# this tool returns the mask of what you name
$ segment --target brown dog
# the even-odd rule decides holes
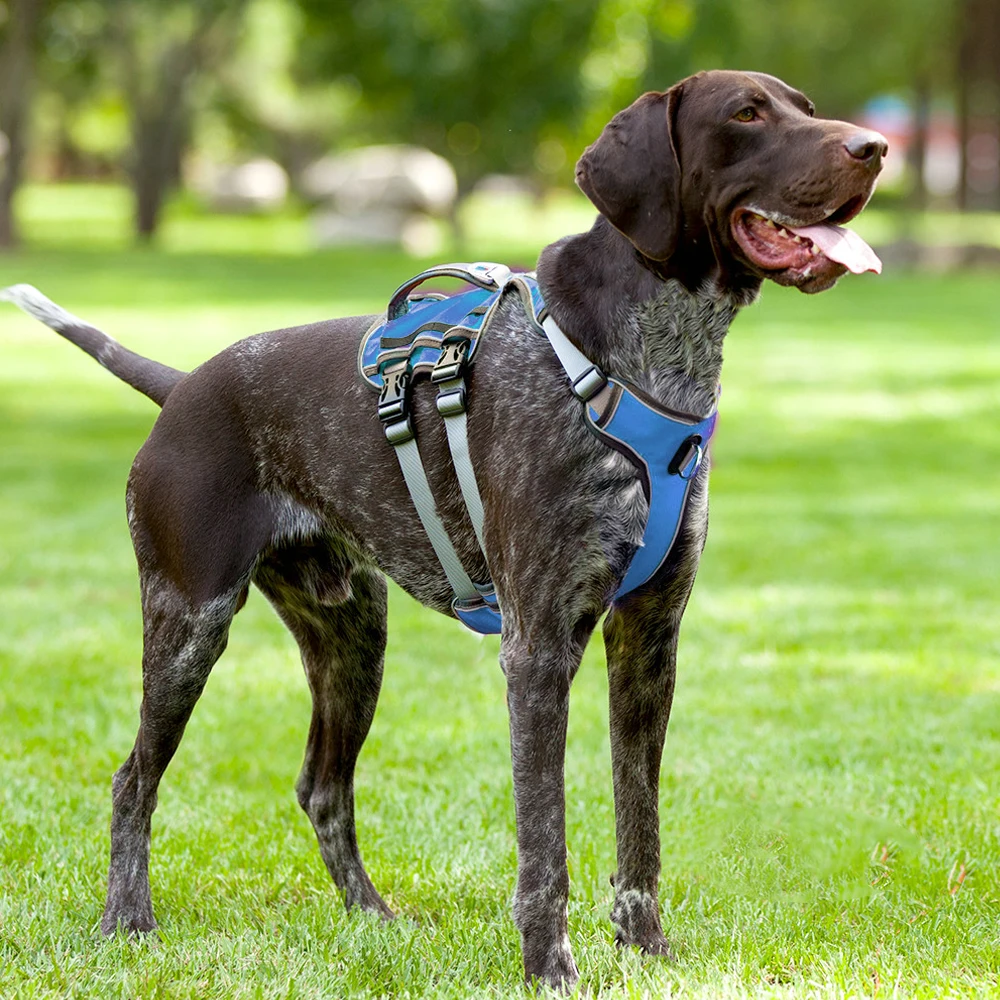
[[[3,292],[164,407],[128,478],[127,510],[140,572],[144,633],[142,718],[134,748],[114,779],[111,864],[103,931],[155,929],[148,876],[150,828],[158,784],[252,582],[266,594],[299,643],[315,706],[297,795],[315,828],[323,858],[347,905],[392,916],[363,868],[354,831],[354,765],[373,717],[382,677],[388,575],[430,608],[451,614],[451,591],[419,522],[376,415],[374,398],[355,373],[358,342],[373,317],[334,320],[244,339],[188,375],[133,354],[24,285]],[[514,919],[522,934],[526,977],[567,989],[579,978],[568,941],[563,772],[569,689],[586,642],[602,613],[610,679],[610,716],[618,858],[612,914],[618,942],[669,955],[656,901],[660,859],[657,792],[660,761],[673,690],[678,629],[706,536],[708,465],[698,472],[670,558],[647,585],[616,602],[612,598],[644,531],[647,507],[637,468],[590,433],[554,354],[512,295],[502,302],[469,376],[469,446],[485,508],[486,567],[461,499],[429,384],[415,387],[414,422],[439,512],[472,578],[492,577],[504,615],[500,661],[507,678],[518,846]],[[827,289],[847,270],[874,268],[873,255],[857,238],[833,225],[856,216],[869,198],[887,146],[882,136],[841,122],[816,119],[806,97],[769,75],[720,71],[690,77],[664,93],[646,94],[615,118],[578,162],[577,182],[602,213],[590,231],[548,246],[539,260],[538,279],[554,319],[593,362],[666,406],[693,414],[710,411],[719,380],[724,336],[738,308],[755,298],[764,277],[811,292]]]

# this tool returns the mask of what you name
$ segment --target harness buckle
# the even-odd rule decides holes
[[[387,369],[383,374],[383,384],[380,392],[377,409],[379,420],[385,423],[406,418],[408,422],[408,402],[407,397],[409,382],[409,372],[405,363],[399,367]]]
[[[574,380],[571,384],[571,390],[581,401],[588,402],[607,385],[607,378],[597,366],[592,365]]]
[[[442,352],[430,375],[431,381],[435,383],[451,380],[459,376],[466,362],[469,345],[468,340],[463,339],[452,341],[443,345]]]

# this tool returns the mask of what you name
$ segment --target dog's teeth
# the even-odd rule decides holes
[[[798,243],[802,243],[803,241],[802,237],[796,234],[793,234],[792,238],[794,242]]]
[[[767,225],[773,228],[778,228],[773,220],[769,218],[765,219]]]

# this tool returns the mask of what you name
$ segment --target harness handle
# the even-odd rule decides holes
[[[511,270],[504,265],[483,262],[471,263],[458,263],[442,265],[421,272],[397,288],[390,300],[387,309],[387,322],[397,319],[408,311],[409,306],[408,297],[413,290],[427,280],[439,277],[455,278],[491,291],[497,291],[503,288],[511,276]]]

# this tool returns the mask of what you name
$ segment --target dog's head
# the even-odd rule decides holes
[[[815,118],[813,105],[805,96],[774,77],[758,73],[713,71],[696,74],[662,93],[647,93],[613,119],[577,163],[576,182],[599,210],[661,274],[705,274],[707,264],[721,285],[735,291],[755,289],[764,277],[809,293],[825,290],[847,271],[877,270],[878,260],[860,237],[840,225],[855,217],[868,201],[888,146],[882,135],[844,122]]]

